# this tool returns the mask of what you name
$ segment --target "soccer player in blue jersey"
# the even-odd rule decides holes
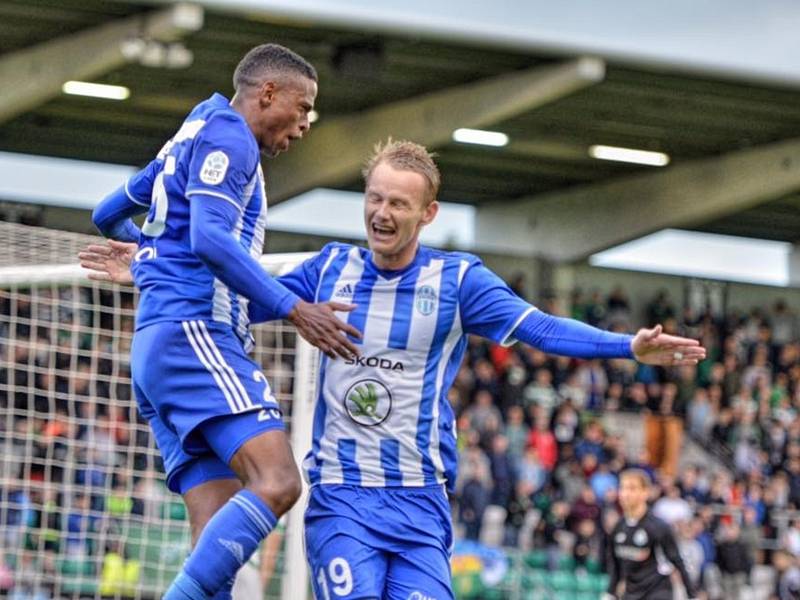
[[[634,358],[650,364],[671,365],[694,364],[706,355],[697,341],[663,334],[660,327],[640,330],[635,336],[605,332],[570,319],[546,315],[514,294],[503,281],[471,254],[433,250],[418,243],[419,232],[436,217],[439,172],[428,151],[411,142],[391,142],[378,148],[366,166],[365,219],[369,249],[335,242],[279,280],[307,302],[337,299],[353,303],[357,308],[343,317],[362,333],[359,356],[343,361],[321,357],[319,376],[319,398],[315,409],[312,448],[303,464],[312,489],[306,515],[306,547],[317,599],[452,599],[449,560],[452,541],[451,521],[446,493],[455,483],[457,462],[455,421],[446,395],[463,357],[469,333],[507,345],[518,340],[548,352],[576,357]],[[86,255],[85,265],[121,282],[126,278],[124,262],[102,247]],[[258,319],[275,318],[267,311],[259,310]]]
[[[282,46],[267,44],[252,49],[238,65],[233,78],[235,94],[231,101],[217,93],[196,106],[154,160],[98,205],[92,221],[107,238],[139,244],[130,270],[141,293],[131,353],[133,386],[141,415],[149,421],[164,461],[169,489],[184,495],[195,545],[183,568],[164,596],[167,600],[229,598],[234,575],[300,494],[301,482],[284,429],[279,407],[261,370],[247,354],[253,343],[248,328],[254,308],[293,322],[301,335],[321,349],[329,359],[356,356],[359,331],[336,317],[352,307],[337,303],[311,304],[268,275],[256,260],[262,254],[267,206],[260,152],[275,156],[310,129],[309,118],[318,89],[315,69],[298,55]],[[140,231],[130,218],[145,211],[148,215]]]

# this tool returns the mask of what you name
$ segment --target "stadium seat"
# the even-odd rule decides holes
[[[593,575],[588,573],[576,575],[576,588],[578,592],[589,592],[594,593],[595,586],[594,585]]]
[[[587,571],[590,573],[600,573],[602,568],[601,562],[592,558],[588,558],[585,565]]]
[[[599,594],[605,592],[608,587],[609,583],[609,575],[600,573],[593,576],[593,588],[595,592]]]
[[[523,573],[520,583],[520,589],[527,593],[529,592],[539,594],[539,598],[547,589],[547,581],[546,572],[542,570],[538,570],[526,569]]]
[[[575,591],[577,587],[577,582],[575,574],[571,572],[558,570],[560,571],[551,572],[547,573],[547,578],[549,585],[554,591],[558,593],[559,599],[564,594]]]
[[[563,555],[559,557],[557,565],[558,570],[570,571],[575,569],[575,560],[572,556],[568,555]]]
[[[524,558],[525,564],[534,569],[543,569],[547,568],[548,562],[548,557],[546,552],[542,550],[534,550],[527,553]]]
[[[64,558],[59,565],[59,571],[62,576],[62,580],[61,591],[65,594],[78,596],[95,595],[98,586],[94,566],[89,556],[81,558]]]

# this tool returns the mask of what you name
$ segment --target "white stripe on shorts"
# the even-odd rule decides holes
[[[186,335],[196,354],[199,360],[212,376],[225,397],[232,413],[237,413],[242,411],[238,404],[239,400],[237,395],[231,393],[231,388],[226,380],[222,378],[218,371],[208,360],[206,355],[199,342],[196,338],[188,321],[183,321],[182,325]]]
[[[213,354],[210,358],[216,357],[218,366],[228,373],[235,387],[238,391],[242,400],[245,411],[246,410],[255,408],[250,399],[248,394],[234,370],[227,363],[207,330],[205,322],[201,321],[196,321]]]

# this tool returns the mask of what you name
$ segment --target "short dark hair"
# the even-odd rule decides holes
[[[316,82],[318,78],[315,68],[303,57],[291,50],[278,44],[269,43],[254,47],[242,58],[235,70],[233,77],[233,85],[236,90],[244,86],[259,86],[263,81],[265,76],[272,74],[295,74],[303,76]]]

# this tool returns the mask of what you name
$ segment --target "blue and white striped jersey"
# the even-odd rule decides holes
[[[338,315],[363,332],[360,358],[351,360],[320,358],[319,398],[315,409],[312,448],[303,464],[310,484],[345,483],[366,486],[422,486],[446,483],[454,485],[457,458],[454,416],[446,396],[463,358],[469,332],[500,342],[510,342],[511,334],[527,313],[535,309],[513,293],[503,281],[481,264],[477,257],[463,253],[442,252],[421,246],[412,264],[399,271],[383,271],[375,266],[367,249],[335,243],[278,281],[307,301],[338,301],[357,305],[354,311]]]
[[[126,183],[125,189],[130,201],[150,207],[140,240],[140,247],[132,266],[135,283],[141,292],[137,315],[137,329],[159,321],[192,320],[211,320],[229,324],[248,350],[250,346],[248,300],[232,291],[212,274],[208,267],[191,251],[190,232],[190,198],[196,194],[209,195],[231,203],[239,209],[240,215],[233,233],[247,251],[255,258],[260,257],[263,247],[267,207],[264,179],[257,142],[242,116],[230,107],[228,99],[218,93],[193,108],[177,132],[162,148],[155,159]]]

